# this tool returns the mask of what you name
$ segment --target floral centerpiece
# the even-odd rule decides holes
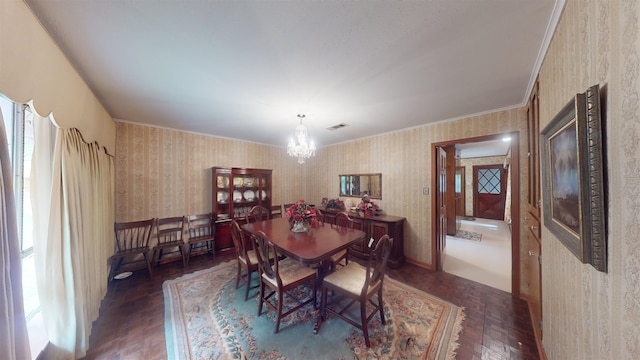
[[[357,210],[365,216],[369,216],[378,215],[383,210],[379,206],[372,201],[367,194],[361,194],[361,201],[357,206]]]
[[[345,205],[343,201],[338,198],[334,199],[329,199],[326,205],[325,204],[325,208],[329,209],[344,210],[345,210]]]
[[[317,215],[315,209],[305,202],[305,200],[300,200],[296,202],[286,210],[286,217],[289,222],[291,229],[295,232],[299,232],[308,231],[309,228],[317,225]]]

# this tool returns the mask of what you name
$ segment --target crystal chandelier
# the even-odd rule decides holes
[[[303,164],[305,159],[315,155],[316,146],[312,141],[307,143],[307,129],[302,123],[302,119],[306,116],[303,114],[297,114],[298,118],[300,119],[300,123],[295,129],[295,139],[291,139],[288,144],[287,151],[288,155],[298,158],[298,163]]]

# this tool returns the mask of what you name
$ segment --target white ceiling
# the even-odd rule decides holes
[[[111,0],[107,1],[47,0],[25,0],[112,116],[117,120],[281,146],[285,146],[298,122],[297,113],[304,113],[310,136],[319,147],[384,133],[521,106],[525,103],[565,0],[480,0],[382,1],[227,1]],[[343,122],[350,126],[332,131],[326,129]]]
[[[503,139],[496,140],[490,140],[478,142],[464,143],[455,145],[456,151],[456,157],[464,159],[467,158],[471,158],[495,156],[506,156],[509,152],[511,146],[511,142]]]

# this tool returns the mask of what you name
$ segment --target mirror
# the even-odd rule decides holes
[[[359,174],[339,175],[339,182],[340,192],[339,196],[356,197],[360,197],[361,193],[367,193],[371,199],[382,199],[381,194],[381,173],[375,173],[373,174]]]

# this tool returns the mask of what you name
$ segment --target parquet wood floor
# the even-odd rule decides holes
[[[457,352],[457,359],[539,359],[526,301],[514,298],[505,292],[443,272],[433,272],[411,264],[406,264],[398,269],[388,269],[389,276],[465,308],[466,317],[463,323],[463,330],[459,337],[460,346]],[[155,268],[153,279],[149,280],[146,271],[137,271],[129,278],[112,282],[102,303],[99,318],[94,322],[87,359],[166,359],[164,320],[163,282],[197,270],[208,268],[221,262],[234,259],[234,254],[217,255],[215,260],[206,255],[193,257],[188,268],[183,268],[181,262],[163,264]]]

